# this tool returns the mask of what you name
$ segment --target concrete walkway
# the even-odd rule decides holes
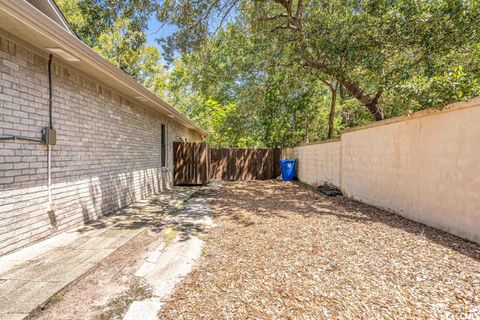
[[[203,241],[198,236],[210,228],[214,226],[211,216],[211,209],[206,200],[199,198],[194,198],[171,220],[171,224],[176,233],[174,240],[167,244],[159,246],[155,251],[151,252],[144,264],[138,270],[135,275],[144,279],[152,290],[152,297],[146,300],[138,301],[134,301],[130,306],[123,320],[153,320],[157,319],[157,315],[161,308],[165,299],[173,292],[176,284],[180,282],[183,277],[190,273],[196,262],[200,256],[203,245]]]
[[[52,296],[89,271],[93,269],[105,258],[147,228],[161,227],[162,221],[168,213],[174,211],[193,193],[193,189],[176,188],[136,203],[109,216],[101,219],[76,230],[66,232],[6,256],[0,257],[0,319],[22,319],[29,315],[32,311],[46,303]]]

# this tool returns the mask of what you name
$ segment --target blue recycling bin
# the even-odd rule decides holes
[[[296,177],[296,160],[294,159],[288,159],[286,160],[280,160],[280,167],[282,175],[282,180],[285,181],[291,181],[295,179]]]

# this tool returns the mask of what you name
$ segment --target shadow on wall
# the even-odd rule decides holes
[[[270,186],[258,181],[249,181],[230,185],[226,182],[226,187],[218,194],[205,194],[206,198],[212,200],[215,209],[213,217],[229,219],[241,227],[248,227],[256,223],[265,223],[265,220],[255,219],[260,217],[264,219],[274,218],[295,219],[305,219],[325,217],[325,223],[330,223],[337,231],[367,224],[373,226],[368,228],[369,232],[375,232],[374,224],[381,224],[380,229],[384,232],[388,232],[384,226],[401,230],[417,236],[413,241],[424,238],[474,259],[480,261],[480,245],[460,238],[445,232],[405,218],[395,214],[343,197],[331,198],[316,192],[313,188],[298,182],[292,184],[288,183],[272,181]],[[311,223],[307,221],[303,223]]]
[[[84,232],[112,227],[115,229],[122,229],[133,230],[148,227],[148,231],[159,233],[168,229],[173,230],[180,241],[185,241],[206,231],[204,222],[211,216],[212,212],[205,199],[196,199],[185,208],[178,210],[178,201],[184,198],[194,190],[203,187],[174,187],[176,188],[166,190],[154,196],[124,208],[115,211],[104,218],[91,221],[78,230]]]
[[[135,171],[111,173],[102,176],[86,177],[82,179],[70,179],[64,177],[63,181],[53,184],[52,191],[55,225],[51,223],[51,217],[47,212],[48,192],[46,186],[36,186],[19,189],[14,189],[1,192],[0,201],[6,205],[0,206],[0,256],[26,245],[43,239],[53,234],[76,227],[91,223],[101,217],[155,194],[165,192],[171,184],[171,174],[167,169],[157,168],[143,168]]]
[[[149,196],[163,192],[169,189],[171,185],[171,175],[167,170],[157,169],[146,169],[132,172],[113,174],[87,179],[77,184],[76,188],[76,192],[65,197],[63,193],[66,186],[59,186],[56,195],[54,191],[54,199],[57,209],[57,214],[59,218],[59,224],[69,224],[73,225],[78,224],[81,212],[81,218],[85,224],[92,223],[102,216],[108,215],[133,203],[147,198]]]

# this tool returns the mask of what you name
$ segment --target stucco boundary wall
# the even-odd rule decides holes
[[[476,242],[480,242],[480,97],[468,101],[451,104],[441,109],[432,109],[421,111],[409,116],[398,117],[351,129],[342,133],[340,140],[299,146],[290,151],[298,160],[298,176],[300,181],[313,186],[329,183],[339,187],[345,195],[356,200],[390,211],[411,219]]]

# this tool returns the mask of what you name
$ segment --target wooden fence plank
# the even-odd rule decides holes
[[[173,145],[174,153],[173,151],[174,159],[174,185],[199,185],[208,183],[209,177],[209,172],[210,158],[208,144],[204,142],[174,142]]]
[[[278,175],[278,165],[279,153],[273,149],[259,149],[217,148],[210,148],[210,178],[217,180],[263,180],[276,178]]]
[[[259,180],[274,179],[280,174],[279,161],[281,154],[280,149],[249,149],[227,148],[210,148],[207,143],[201,142],[174,142],[174,184],[206,184],[209,179],[220,180]]]

